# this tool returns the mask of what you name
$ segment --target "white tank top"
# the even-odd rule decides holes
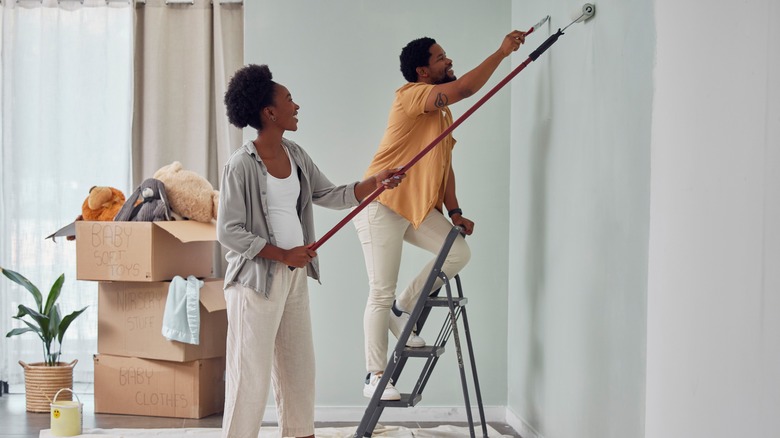
[[[297,168],[285,148],[288,158],[291,164],[291,173],[287,178],[279,179],[268,173],[267,184],[267,203],[269,212],[270,228],[275,236],[277,247],[284,249],[289,249],[303,245],[303,238],[302,227],[297,212],[297,201],[300,194],[300,183],[297,173]]]

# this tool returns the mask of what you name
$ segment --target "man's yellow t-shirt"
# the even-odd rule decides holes
[[[365,178],[382,170],[404,166],[452,124],[452,115],[447,107],[425,113],[425,103],[434,85],[422,83],[408,83],[397,90],[395,99],[392,105],[385,134],[373,159],[366,172]],[[403,182],[396,189],[383,191],[378,198],[381,203],[405,218],[417,229],[429,212],[434,208],[441,209],[444,198],[444,193],[449,174],[452,152],[455,142],[451,135],[447,135],[409,170]]]

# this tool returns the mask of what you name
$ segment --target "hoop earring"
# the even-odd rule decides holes
[[[277,118],[276,120],[276,117],[271,115],[270,118],[272,122],[276,122]]]

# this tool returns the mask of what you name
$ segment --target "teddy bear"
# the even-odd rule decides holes
[[[167,192],[172,212],[182,218],[207,223],[217,218],[219,191],[215,190],[210,182],[195,172],[184,169],[180,162],[175,161],[170,164],[162,167],[156,171],[153,177],[163,182]]]
[[[93,186],[90,190],[88,195],[82,205],[82,214],[80,219],[87,221],[112,221],[125,202],[125,195],[119,190],[115,188],[107,186]]]
[[[60,229],[46,238],[52,238],[56,243],[56,237],[65,237],[69,241],[75,240],[75,222],[83,220],[86,221],[113,221],[125,202],[125,195],[119,190],[115,188],[107,186],[93,186],[90,190],[87,197],[83,202],[82,207],[82,214],[77,217],[74,222]]]

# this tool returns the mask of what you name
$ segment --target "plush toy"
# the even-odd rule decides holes
[[[88,221],[112,221],[125,202],[125,195],[119,190],[115,188],[106,186],[95,186],[90,189],[89,193],[82,206],[82,214],[81,219]]]
[[[75,222],[83,220],[88,221],[112,221],[125,202],[125,195],[119,190],[115,188],[106,186],[93,186],[90,190],[88,195],[82,205],[82,214],[77,217],[74,222],[63,227],[54,233],[45,238],[52,238],[56,243],[56,237],[65,237],[70,241],[75,240]]]
[[[137,221],[141,222],[164,221],[171,220],[171,211],[164,184],[159,180],[152,178],[148,178],[142,182],[139,186],[127,200],[115,217],[114,221]]]
[[[159,169],[153,177],[163,182],[165,186],[173,213],[185,219],[208,223],[217,218],[219,192],[215,190],[210,182],[193,171],[183,169],[181,162],[176,161]]]

